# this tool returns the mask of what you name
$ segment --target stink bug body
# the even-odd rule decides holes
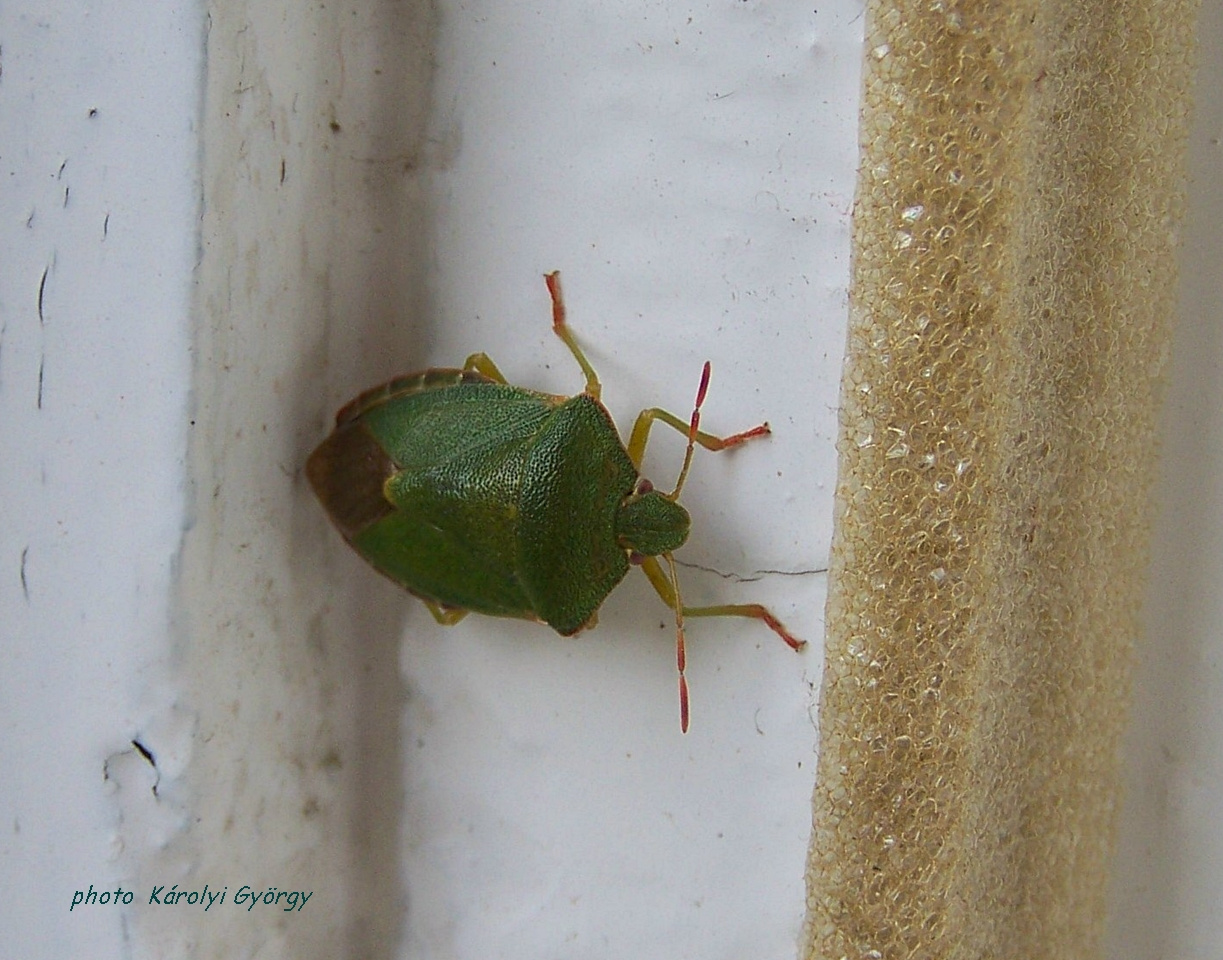
[[[433,369],[399,378],[361,395],[338,412],[335,430],[312,454],[305,469],[313,489],[344,537],[367,562],[422,600],[441,624],[454,624],[469,612],[539,620],[566,637],[594,624],[600,605],[633,565],[639,565],[663,601],[675,611],[682,729],[688,728],[688,691],[684,673],[684,617],[736,616],[760,619],[796,651],[803,646],[764,606],[748,604],[693,607],[682,604],[672,553],[687,540],[691,518],[678,501],[697,444],[715,452],[770,433],[767,424],[722,439],[699,430],[700,409],[709,383],[710,365],[705,363],[693,415],[687,421],[656,407],[639,414],[626,448],[600,398],[600,381],[566,325],[558,272],[545,276],[553,304],[553,329],[571,351],[586,377],[585,391],[569,399],[511,386],[486,354],[472,354],[461,369]],[[651,427],[657,420],[687,435],[688,444],[675,490],[665,495],[638,474]]]

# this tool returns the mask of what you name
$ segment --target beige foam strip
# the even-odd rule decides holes
[[[1118,756],[1146,554],[1148,490],[1154,463],[1153,427],[1173,301],[1197,0],[1071,0],[1007,3],[871,0],[868,27],[850,331],[843,379],[838,510],[827,612],[828,629],[804,958],[1073,958],[1097,955],[1117,801]]]

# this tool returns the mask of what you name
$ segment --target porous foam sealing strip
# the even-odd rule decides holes
[[[1118,757],[1147,548],[1147,499],[1155,461],[1154,420],[1172,313],[1197,5],[1195,0],[1070,0],[981,4],[947,0],[870,0],[849,338],[843,377],[836,526],[827,614],[827,659],[820,706],[821,753],[815,797],[803,955],[808,958],[1093,957],[1099,950],[1117,802]]]

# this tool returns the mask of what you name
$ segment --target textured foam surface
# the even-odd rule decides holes
[[[843,379],[838,510],[827,614],[827,659],[820,709],[821,751],[808,876],[807,958],[1091,957],[1098,951],[1117,802],[1118,739],[1124,720],[1146,549],[1147,496],[1155,458],[1153,425],[1172,312],[1195,18],[1194,0],[988,4],[878,1],[869,4],[850,332]]]

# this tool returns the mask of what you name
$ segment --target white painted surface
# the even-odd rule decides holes
[[[1180,300],[1161,426],[1161,475],[1154,492],[1156,514],[1145,616],[1147,635],[1139,651],[1131,724],[1126,743],[1126,782],[1106,955],[1122,960],[1146,960],[1153,957],[1209,959],[1223,956],[1223,912],[1219,908],[1223,876],[1223,597],[1218,585],[1223,577],[1223,312],[1223,276],[1219,269],[1223,236],[1223,2],[1205,0],[1200,25],[1196,114],[1190,137],[1188,213],[1182,234]]]
[[[173,564],[183,532],[192,271],[197,257],[199,107],[203,17],[199,4],[68,1],[51,5],[17,2],[0,5],[0,473],[0,827],[0,924],[6,957],[121,957],[125,912],[112,906],[69,911],[74,891],[131,889],[118,831],[123,791],[149,796],[156,775],[132,748],[164,706]]]

